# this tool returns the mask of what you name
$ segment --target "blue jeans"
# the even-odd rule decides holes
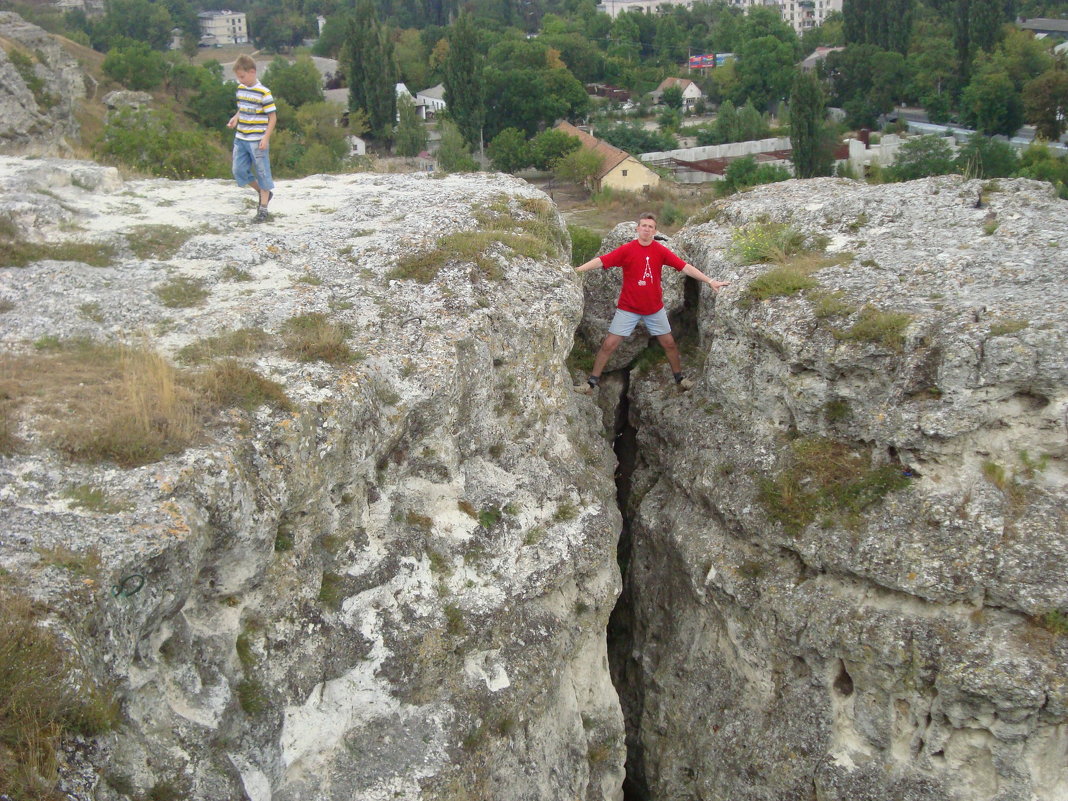
[[[269,149],[259,149],[259,141],[242,140],[234,138],[232,169],[235,179],[240,187],[244,187],[255,181],[261,189],[268,191],[273,190],[274,184],[271,173],[269,158]]]

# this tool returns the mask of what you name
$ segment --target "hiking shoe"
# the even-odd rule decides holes
[[[684,392],[689,390],[693,388],[694,382],[688,378],[684,378],[675,383],[677,387],[680,392]]]
[[[254,223],[262,223],[268,221],[268,212],[267,207],[259,206],[257,210],[256,214],[252,221]]]

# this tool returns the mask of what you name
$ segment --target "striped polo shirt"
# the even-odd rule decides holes
[[[238,113],[238,122],[236,128],[236,138],[248,141],[257,141],[262,139],[267,130],[269,120],[268,115],[276,111],[276,105],[269,89],[258,82],[250,88],[238,83],[236,94]]]

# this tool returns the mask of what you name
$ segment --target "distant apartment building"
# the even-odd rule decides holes
[[[784,21],[791,25],[799,35],[812,28],[819,26],[831,12],[842,12],[843,0],[726,0],[727,5],[747,9],[756,6],[766,6],[778,9]],[[691,8],[694,0],[601,0],[597,10],[608,14],[613,18],[624,12],[633,11],[656,14],[662,6],[681,6]]]
[[[241,44],[249,42],[246,18],[245,13],[226,10],[206,11],[197,13],[201,33],[200,42],[201,46],[210,46],[228,44]]]

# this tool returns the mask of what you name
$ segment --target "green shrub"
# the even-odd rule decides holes
[[[584,227],[568,224],[567,229],[570,235],[572,244],[571,261],[572,265],[577,267],[595,257],[601,246],[602,238],[592,230]]]
[[[732,233],[732,242],[728,253],[743,265],[756,263],[783,262],[789,257],[804,251],[805,236],[791,227],[776,223],[765,223],[752,225],[736,229]]]
[[[798,269],[787,267],[780,267],[771,270],[759,276],[750,283],[747,290],[748,297],[757,301],[765,300],[771,297],[793,295],[800,291],[817,286],[818,282]]]
[[[161,177],[179,180],[194,178],[222,178],[229,173],[230,160],[216,136],[207,131],[184,126],[172,112],[147,109],[138,110],[127,108],[116,112],[109,116],[101,138],[96,145],[96,152],[102,159],[120,163],[141,172]]]
[[[161,303],[168,308],[185,308],[200,305],[210,294],[203,286],[203,281],[183,276],[176,276],[166,283],[159,286],[154,290]]]
[[[332,364],[340,364],[349,363],[356,360],[357,354],[344,342],[350,332],[350,326],[331,320],[321,313],[310,313],[290,318],[283,327],[284,350],[287,355],[304,362],[323,361]]]
[[[912,319],[909,314],[881,311],[871,306],[866,306],[861,312],[858,320],[847,331],[834,331],[834,337],[841,340],[879,343],[894,350],[901,350],[904,343],[904,333]]]

